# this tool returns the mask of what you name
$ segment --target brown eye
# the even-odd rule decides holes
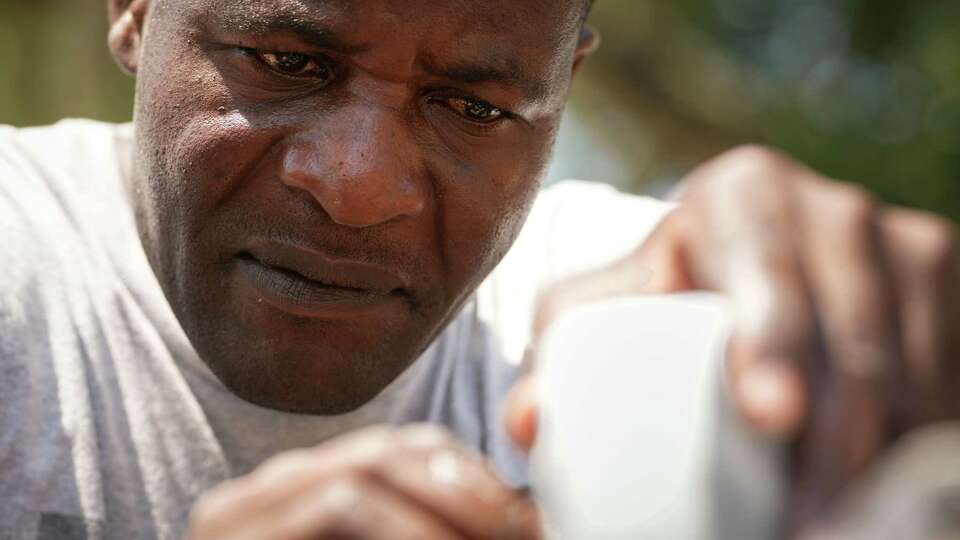
[[[448,105],[461,115],[474,122],[479,123],[493,123],[505,117],[504,112],[500,109],[482,101],[468,98],[455,97],[447,99]]]
[[[270,69],[283,75],[294,77],[315,78],[327,82],[334,76],[329,65],[322,61],[301,53],[283,52],[273,52],[255,51],[256,57]]]

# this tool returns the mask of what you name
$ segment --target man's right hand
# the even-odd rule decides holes
[[[677,207],[636,251],[608,267],[561,282],[543,293],[535,320],[535,337],[568,308],[607,297],[634,294],[659,294],[703,290],[724,293],[732,304],[734,328],[727,354],[725,384],[741,417],[762,434],[793,443],[792,481],[788,523],[798,536],[829,529],[837,501],[905,434],[943,421],[960,421],[960,234],[952,223],[931,214],[879,204],[860,188],[831,180],[774,150],[746,146],[727,153],[699,168],[685,180],[685,192]],[[529,377],[514,389],[507,415],[509,429],[518,443],[529,448],[536,436],[536,397]]]
[[[297,450],[273,457],[249,475],[225,483],[204,495],[192,510],[188,538],[192,540],[231,540],[268,538],[276,540],[346,538],[369,539],[538,539],[537,511],[529,498],[505,486],[487,466],[483,458],[458,444],[447,432],[425,425],[399,429],[373,428],[341,437],[312,449]]]

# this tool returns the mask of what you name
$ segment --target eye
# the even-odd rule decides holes
[[[247,50],[251,54],[267,67],[277,73],[288,77],[307,78],[313,78],[327,83],[334,78],[333,70],[327,61],[304,54],[292,52],[276,52],[253,50]]]
[[[456,112],[462,116],[473,122],[484,124],[489,124],[501,120],[507,116],[504,111],[488,103],[475,99],[463,97],[450,97],[445,99],[446,103]]]

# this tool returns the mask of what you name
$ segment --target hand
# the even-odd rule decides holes
[[[745,147],[725,154],[691,174],[681,203],[635,253],[604,270],[565,282],[547,292],[539,305],[535,335],[566,308],[605,296],[705,289],[725,292],[735,306],[735,331],[728,354],[730,390],[742,416],[761,432],[796,442],[794,523],[808,525],[828,514],[821,511],[902,432],[928,422],[960,417],[960,261],[955,230],[947,221],[929,214],[879,205],[861,188],[829,180],[777,152],[757,147]],[[529,383],[522,383],[513,393],[506,420],[517,441],[529,447],[535,434],[535,400]]]
[[[263,539],[281,540],[342,538],[431,540],[436,539],[537,539],[538,524],[536,510],[528,498],[504,486],[479,457],[457,444],[449,434],[426,425],[401,429],[375,428],[351,434],[312,449],[298,450],[276,456],[245,477],[227,482],[204,495],[192,510],[188,538],[192,540]]]

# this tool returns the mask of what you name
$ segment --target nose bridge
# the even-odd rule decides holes
[[[396,133],[397,127],[396,113],[386,108],[368,104],[350,106],[338,123],[343,131],[337,138],[339,158],[338,167],[346,171],[350,169],[362,170],[383,166],[391,161],[387,156],[376,150],[383,149],[383,144],[389,137],[389,133]],[[321,129],[328,127],[324,124]]]
[[[395,110],[367,103],[359,103],[320,115],[300,132],[284,152],[282,179],[289,186],[307,191],[336,223],[354,227],[370,227],[404,216],[416,216],[425,206],[425,187],[416,177],[416,149],[407,143],[401,114]]]

